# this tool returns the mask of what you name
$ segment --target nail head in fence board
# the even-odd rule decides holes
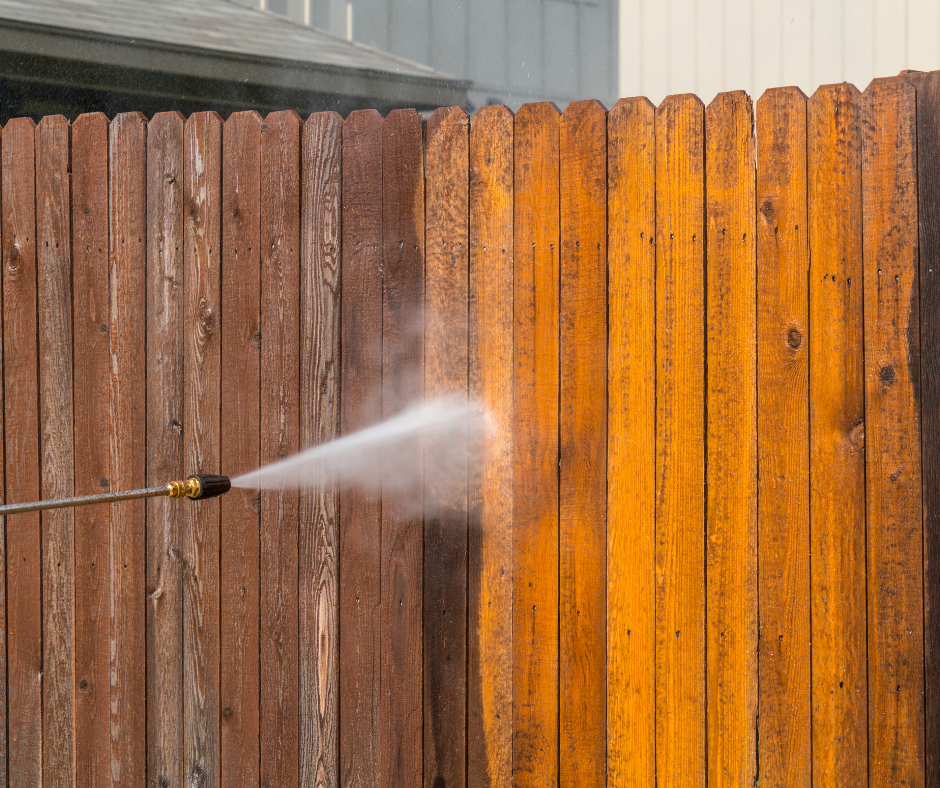
[[[809,788],[811,784],[810,584],[809,537],[809,350],[806,122],[806,97],[795,87],[767,91],[757,102],[757,325],[758,356],[757,385],[759,474],[758,561],[760,641],[759,662],[760,780],[771,788]]]
[[[467,532],[467,464],[457,468],[449,459],[457,449],[468,455],[467,434],[448,438],[446,447],[434,441],[425,442],[424,615],[424,785],[464,785],[466,781]],[[424,389],[426,397],[452,396],[464,399],[468,396],[469,200],[469,117],[460,107],[435,110],[427,124],[426,243],[426,300]]]
[[[261,330],[263,339],[261,355],[261,464],[273,462],[297,453],[299,445],[300,303],[300,118],[293,110],[268,114],[261,127]],[[269,490],[261,493],[261,666],[260,729],[261,783],[289,787],[298,785],[299,752],[298,679],[298,511],[296,490]]]
[[[397,491],[383,484],[399,464],[422,468],[422,442],[417,438],[404,442],[394,457],[383,456],[382,531],[381,723],[380,734],[381,759],[379,783],[386,786],[414,786],[422,781],[422,660],[417,657],[423,647],[423,520],[414,500],[420,500],[421,488]],[[383,320],[382,411],[385,419],[420,402],[423,394],[425,265],[423,146],[421,119],[415,110],[394,110],[382,124],[383,168]]]
[[[559,571],[560,783],[582,786],[606,786],[606,689],[607,350],[607,112],[597,100],[570,103],[560,120],[560,197],[561,219],[560,303],[560,486]]]
[[[42,488],[41,499],[73,496],[72,425],[72,326],[69,135],[69,122],[62,116],[45,117],[36,129],[39,360]],[[73,698],[74,688],[74,586],[72,509],[50,510],[42,514],[43,598],[43,779],[46,786],[70,786],[74,784]]]
[[[812,671],[812,773],[814,786],[868,785],[865,572],[865,445],[862,313],[862,223],[860,94],[852,85],[844,84],[820,88],[808,102],[808,160],[810,268],[810,474]]]
[[[76,496],[110,492],[109,430],[101,428],[110,418],[109,371],[109,283],[108,144],[109,124],[105,115],[98,113],[79,116],[72,125],[73,390],[82,393],[82,405],[74,409],[74,455],[82,459],[74,466],[74,486]],[[110,717],[110,506],[91,506],[74,508],[75,568],[75,785],[97,787],[111,784]]]
[[[656,302],[657,415],[656,440],[656,681],[656,755],[657,783],[667,785],[705,786],[706,756],[705,593],[705,379],[704,108],[698,97],[687,95],[667,97],[656,111],[656,243],[657,265]]]
[[[907,72],[906,77],[917,89],[917,130],[919,257],[921,372],[921,439],[923,483],[924,579],[925,731],[925,785],[929,788],[940,788],[940,71],[928,73]]]
[[[334,112],[312,114],[302,130],[302,153],[300,279],[300,448],[306,448],[338,438],[340,411],[339,369],[341,345],[340,247],[342,227],[342,119]],[[323,478],[320,486],[299,492],[299,536],[299,633],[301,645],[299,671],[300,713],[300,785],[338,788],[339,680],[339,532],[339,492],[334,480]]]
[[[656,416],[655,321],[650,317],[655,315],[655,107],[645,98],[621,99],[608,115],[608,197],[609,259],[607,523],[607,715],[608,781],[611,788],[655,788],[655,542]]]
[[[146,486],[156,486],[184,476],[182,415],[186,407],[183,382],[183,142],[184,118],[179,112],[155,114],[147,129],[147,225],[146,438]],[[183,785],[183,654],[183,572],[181,563],[184,513],[178,502],[161,497],[146,501],[147,564],[147,645],[147,768],[152,780],[170,785]]]
[[[469,201],[470,225],[470,316],[469,320],[470,392],[486,408],[494,427],[482,436],[482,449],[474,443],[476,462],[471,468],[469,514],[467,762],[469,788],[509,788],[512,782],[512,450],[513,212],[513,115],[507,107],[483,107],[475,114],[470,128]]]
[[[916,166],[916,90],[901,77],[875,80],[863,94],[863,208],[864,252],[866,463],[868,590],[869,779],[873,785],[924,786],[924,684],[922,499],[919,409],[920,368]]]
[[[222,243],[221,406],[220,465],[231,477],[256,469],[260,463],[260,415],[259,411],[261,327],[260,322],[260,155],[261,117],[256,112],[241,112],[232,114],[223,126],[222,209]],[[259,523],[260,495],[256,490],[236,489],[221,499],[220,626],[221,779],[223,785],[253,788],[259,784]]]
[[[146,171],[147,122],[141,113],[126,113],[116,116],[110,127],[109,166],[110,234],[110,395],[111,485],[114,490],[140,489],[146,482],[146,326],[140,315],[146,315],[147,178]],[[145,500],[136,500],[111,504],[111,748],[112,774],[132,785],[142,785],[146,777],[146,639],[145,614],[146,528]]]
[[[558,545],[559,317],[559,112],[552,103],[525,104],[514,118],[514,203],[513,518],[513,784],[519,788],[541,788],[558,785],[558,681]]]
[[[222,120],[216,113],[199,113],[189,116],[184,127],[183,171],[184,299],[183,311],[184,373],[184,468],[186,473],[220,473],[221,315]],[[220,653],[219,649],[220,615],[219,563],[220,498],[183,506],[184,526],[183,561],[188,570],[184,573],[183,622],[184,735],[183,756],[184,780],[216,787],[220,780]]]
[[[343,125],[342,154],[342,311],[341,432],[346,435],[381,420],[382,358],[383,239],[382,216],[382,117],[373,110],[351,112]],[[373,788],[379,775],[381,735],[379,721],[380,687],[381,598],[380,594],[382,513],[380,494],[364,492],[351,486],[340,490],[340,664],[340,782],[349,788]]]
[[[40,499],[40,477],[37,340],[37,285],[35,223],[35,125],[30,118],[10,120],[3,131],[2,163],[3,315],[6,496],[8,504]],[[7,744],[11,785],[40,785],[42,772],[42,692],[40,518],[38,513],[15,515],[6,520],[7,576],[8,694],[9,731]]]
[[[757,571],[757,401],[755,193],[755,159],[752,101],[745,92],[720,93],[706,108],[707,315],[706,472],[707,508],[706,553],[708,786],[735,786],[751,784],[757,777],[758,584]]]

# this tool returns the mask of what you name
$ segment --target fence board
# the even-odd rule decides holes
[[[736,786],[753,783],[757,774],[757,682],[758,678],[757,479],[755,164],[752,103],[745,92],[721,93],[706,108],[707,276],[706,508],[707,717],[708,786]]]
[[[184,127],[183,168],[183,201],[184,291],[183,318],[185,422],[183,428],[185,473],[220,473],[221,330],[222,121],[214,112],[191,115]],[[183,560],[185,564],[183,608],[183,650],[184,712],[183,773],[185,782],[215,786],[220,783],[220,578],[220,500],[207,500],[184,508]]]
[[[906,77],[917,89],[917,178],[918,192],[920,319],[921,377],[920,382],[924,560],[925,757],[925,785],[929,788],[940,788],[940,233],[940,92],[940,72],[929,73],[907,72]]]
[[[608,225],[609,229],[608,324],[607,590],[608,595],[607,656],[608,781],[611,788],[655,787],[655,593],[654,576],[656,447],[655,442],[655,322],[648,317],[655,314],[655,107],[646,99],[621,99],[608,115]]]
[[[141,113],[123,113],[111,122],[109,148],[110,256],[110,481],[112,490],[131,490],[146,486],[146,326],[140,318],[146,311],[147,190],[146,175],[147,122]],[[111,745],[112,781],[142,786],[146,778],[146,662],[145,619],[146,524],[145,501],[139,500],[111,504]]]
[[[483,462],[471,468],[469,514],[467,733],[467,783],[470,788],[508,788],[512,783],[512,560],[513,514],[512,494],[513,290],[513,115],[505,106],[481,108],[475,115],[470,128],[469,199],[470,227],[470,316],[469,320],[470,392],[483,404],[493,422],[493,429],[470,447]]]
[[[183,253],[183,116],[178,113],[162,113],[154,116],[147,128],[147,203],[146,462],[146,484],[151,487],[184,477],[183,426],[185,403],[183,379]],[[174,501],[157,497],[146,503],[147,575],[147,646],[147,770],[152,779],[171,785],[183,785],[183,727],[178,723],[183,717],[183,568],[181,564],[184,510]]]
[[[607,347],[607,112],[599,102],[572,102],[561,116],[560,127],[560,184],[561,240],[559,314],[560,337],[559,516],[559,571],[560,783],[584,786],[606,785],[606,693],[600,689],[606,685]]]
[[[37,210],[39,363],[42,488],[42,498],[69,497],[73,492],[72,425],[72,338],[69,122],[61,116],[44,118],[36,129],[36,202]],[[49,786],[70,786],[74,784],[73,695],[74,691],[73,512],[66,509],[42,513],[43,724],[43,784]]]
[[[109,431],[101,427],[109,421],[110,402],[109,385],[109,274],[108,163],[109,123],[102,113],[80,116],[72,126],[73,379],[75,391],[83,392],[83,404],[73,413],[74,451],[83,461],[75,464],[75,495],[84,495],[107,492],[110,486]],[[93,506],[74,509],[75,559],[75,731],[76,785],[97,788],[111,783],[110,722],[110,506]]]
[[[261,118],[256,112],[242,112],[231,115],[223,127],[222,201],[221,400],[220,463],[223,472],[233,477],[259,466],[260,320],[260,152]],[[259,493],[238,488],[222,498],[220,536],[220,702],[222,706],[220,773],[222,785],[255,788],[259,782]]]
[[[383,239],[382,216],[382,117],[375,111],[352,112],[343,125],[342,156],[342,312],[341,431],[346,435],[381,419],[382,357]],[[353,488],[343,488],[340,495],[340,565],[342,569],[339,630],[341,663],[339,720],[340,782],[349,788],[372,788],[379,778],[381,737],[379,721],[381,606],[380,586],[382,517],[380,496]]]
[[[696,96],[667,97],[656,112],[656,241],[657,267],[656,300],[657,427],[656,552],[656,763],[658,784],[703,786],[706,778],[705,575],[705,446],[705,389],[704,154],[704,107]]]
[[[810,238],[810,472],[812,671],[812,772],[814,786],[867,785],[867,678],[866,673],[864,399],[862,316],[862,236],[860,95],[851,85],[821,87],[809,101],[807,134]]]
[[[302,160],[300,262],[300,391],[299,436],[302,449],[338,437],[340,412],[340,369],[341,311],[340,250],[342,226],[342,120],[336,113],[317,113],[305,122],[302,134]],[[304,786],[338,788],[339,676],[339,532],[339,492],[334,479],[323,478],[323,487],[300,492],[299,597],[300,784]]]
[[[919,406],[920,370],[916,166],[916,90],[902,77],[873,81],[863,96],[862,186],[863,190],[866,449],[868,608],[869,779],[872,786],[924,786],[924,709],[923,546]]]
[[[4,127],[2,153],[3,315],[6,499],[8,503],[31,501],[40,498],[39,409],[37,342],[37,276],[35,204],[35,125],[31,119],[14,119]],[[6,524],[7,576],[7,614],[8,750],[10,786],[38,786],[42,780],[42,634],[40,516],[36,512],[8,517]]]
[[[540,788],[558,785],[558,603],[558,531],[559,321],[559,112],[552,103],[525,104],[514,119],[514,184],[513,483],[513,741],[512,754],[513,784],[519,788]]]
[[[757,103],[757,258],[758,354],[757,387],[759,464],[758,557],[760,639],[759,662],[760,777],[762,786],[804,788],[811,786],[810,584],[809,537],[809,351],[806,123],[806,98],[796,87],[767,91]]]
[[[261,366],[261,463],[270,463],[297,453],[299,447],[300,345],[300,118],[292,111],[269,113],[261,128]],[[261,493],[261,706],[260,783],[289,787],[298,785],[299,752],[298,669],[298,507],[296,490],[269,490]]]
[[[423,460],[421,440],[416,438],[397,445],[394,456],[383,455],[381,600],[382,604],[381,642],[380,783],[385,786],[415,786],[422,781],[422,664],[418,656],[423,644],[422,590],[423,586],[423,523],[415,500],[421,497],[421,486],[413,490],[395,489],[394,478],[398,464],[421,468]],[[421,120],[415,110],[397,110],[390,113],[382,125],[383,169],[383,234],[382,413],[386,418],[420,401],[423,397],[425,265],[423,142]]]
[[[466,784],[466,734],[468,503],[467,461],[460,468],[447,460],[454,448],[462,449],[465,458],[469,447],[466,434],[440,445],[432,441],[425,445],[424,614],[424,785],[430,787],[441,784],[460,785]],[[428,398],[445,395],[466,399],[468,394],[469,202],[469,118],[461,108],[437,109],[427,124],[426,227],[426,299],[424,391]]]

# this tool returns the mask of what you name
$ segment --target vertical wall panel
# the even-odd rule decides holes
[[[558,532],[559,322],[559,114],[554,104],[526,104],[514,118],[514,226],[513,519],[513,784],[522,788],[550,787],[558,785],[558,679]]]
[[[486,409],[494,426],[470,446],[478,462],[470,468],[468,614],[469,629],[467,703],[468,788],[508,788],[512,783],[513,689],[512,685],[513,491],[512,442],[513,420],[513,115],[505,106],[478,110],[470,128],[470,273],[470,392]]]
[[[607,771],[610,788],[655,787],[655,520],[656,414],[655,321],[649,318],[655,314],[655,108],[644,98],[621,100],[608,115],[608,230],[609,236],[608,313],[607,597]]]

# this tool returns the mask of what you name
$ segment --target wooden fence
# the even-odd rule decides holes
[[[596,102],[479,110],[439,109],[426,125],[413,110],[336,116],[171,114],[11,120],[2,131],[3,468],[7,502],[143,487],[194,472],[237,474],[390,415],[423,395],[468,391],[486,401],[496,427],[441,509],[421,520],[396,491],[235,492],[202,504],[157,500],[8,517],[5,526],[0,641],[0,776],[12,786],[428,786],[788,786],[940,786],[940,72],[822,88],[808,101],[796,88],[768,91],[756,105],[743,93],[720,94],[706,109],[695,96],[622,100],[609,113]],[[413,444],[386,462],[425,463],[425,486],[434,491],[438,464]]]

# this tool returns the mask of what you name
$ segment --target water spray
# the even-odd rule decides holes
[[[192,500],[203,500],[219,496],[231,490],[230,478],[222,475],[200,474],[190,476],[184,480],[172,481],[164,485],[127,491],[96,494],[92,495],[6,505],[0,506],[0,515],[6,515],[93,504],[110,503],[128,500],[150,498],[154,497],[185,498]]]

